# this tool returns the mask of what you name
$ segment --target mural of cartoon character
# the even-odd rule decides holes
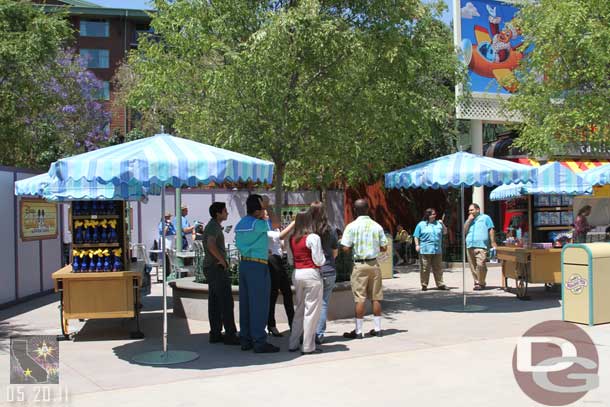
[[[501,26],[503,18],[497,14],[497,6],[493,7],[489,4],[484,5],[487,12],[487,18],[483,20],[484,16],[478,14],[482,7],[476,7],[475,4],[480,5],[484,3],[480,1],[466,3],[462,10],[462,17],[471,20],[479,17],[473,26],[474,36],[474,42],[468,38],[463,38],[462,45],[464,60],[472,72],[483,77],[495,79],[504,89],[510,93],[516,92],[518,83],[513,73],[525,53],[522,49],[523,43],[518,38],[521,34],[521,30],[513,24],[512,19]],[[489,22],[489,29],[477,23],[482,20]]]

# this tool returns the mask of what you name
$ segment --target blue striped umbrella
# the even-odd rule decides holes
[[[271,183],[273,175],[273,163],[230,151],[166,134],[159,134],[151,137],[101,149],[59,160],[51,165],[48,175],[67,184],[71,182],[81,183],[85,181],[89,183],[113,184],[125,200],[129,186],[138,185],[150,194],[161,193],[161,217],[165,211],[165,187],[195,187],[201,184],[247,181]],[[163,283],[163,352],[150,352],[134,357],[141,362],[156,364],[174,363],[188,353],[188,358],[198,357],[192,353],[167,349],[167,316],[166,281],[164,276]],[[167,271],[166,256],[162,256],[164,261],[163,269]],[[165,250],[165,239],[161,239],[163,252]],[[177,208],[179,205],[180,195],[177,193]],[[179,225],[176,233],[180,233]]]
[[[604,165],[587,170],[582,173],[582,177],[588,182],[595,186],[602,185],[610,184],[610,164],[604,164]]]
[[[172,186],[176,188],[183,187],[195,187],[200,184],[245,181],[272,183],[273,163],[197,142],[165,134],[159,134],[154,136],[118,145],[108,147],[67,158],[61,159],[51,165],[49,175],[63,181],[82,180],[118,185],[125,184],[130,185],[138,181],[144,188]]]
[[[458,152],[453,154],[437,158],[410,166],[385,174],[385,187],[390,188],[430,188],[435,189],[444,188],[458,188],[462,186],[494,186],[504,184],[521,183],[531,181],[535,178],[536,168],[504,160],[481,156],[465,152]]]
[[[490,200],[498,200],[509,199],[525,195],[548,194],[587,195],[592,194],[592,185],[581,176],[557,162],[552,162],[538,167],[538,174],[534,182],[515,185],[503,185],[496,188],[490,193]]]
[[[15,195],[20,196],[30,196],[39,197],[47,200],[60,202],[64,201],[81,200],[118,200],[122,199],[138,201],[144,199],[146,195],[146,191],[140,184],[135,182],[130,184],[123,183],[115,186],[113,183],[105,184],[93,181],[78,180],[60,181],[56,178],[51,178],[47,173],[45,173],[15,182]]]
[[[437,158],[410,166],[385,174],[385,188],[430,188],[435,189],[444,188],[461,188],[461,207],[464,208],[464,187],[477,186],[494,186],[504,184],[522,183],[535,180],[536,168],[504,160],[491,158],[465,152],[458,152],[453,154]],[[463,305],[461,311],[485,309],[485,307],[467,306],[465,290],[465,271],[466,251],[463,227],[462,230],[462,243]],[[464,211],[461,210],[461,224],[464,225]],[[458,309],[449,307],[453,312]]]

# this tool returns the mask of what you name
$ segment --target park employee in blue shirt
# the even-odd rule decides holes
[[[443,235],[447,234],[447,229],[442,220],[437,220],[437,214],[436,210],[432,208],[425,209],[423,220],[417,224],[413,236],[415,240],[416,247],[416,251],[420,253],[421,264],[420,279],[422,291],[426,291],[429,282],[430,268],[432,270],[436,285],[439,290],[446,290],[447,288],[443,281],[442,260],[442,245]]]
[[[474,290],[480,290],[485,288],[487,269],[486,262],[489,246],[496,248],[494,224],[489,216],[482,213],[478,204],[472,203],[469,207],[469,216],[464,226],[466,238],[466,243],[469,266],[475,283]]]
[[[268,235],[269,227],[267,221],[263,219],[264,213],[261,195],[253,194],[246,199],[247,215],[239,221],[235,228],[236,245],[241,255],[241,259],[239,267],[239,288],[240,332],[241,349],[245,351],[252,349],[257,353],[269,353],[278,352],[279,348],[267,342],[267,335],[265,329],[267,323],[270,294],[270,278],[267,261],[268,257]]]

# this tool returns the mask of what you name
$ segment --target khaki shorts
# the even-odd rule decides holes
[[[378,301],[383,299],[381,271],[377,259],[363,263],[355,262],[351,277],[351,284],[353,296],[356,303],[365,302],[367,298],[374,301]]]

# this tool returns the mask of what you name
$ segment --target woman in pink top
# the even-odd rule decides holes
[[[587,218],[591,213],[592,206],[586,205],[579,210],[574,222],[574,234],[573,238],[575,243],[586,243],[586,238],[587,234],[592,228],[589,224]]]
[[[296,216],[293,236],[290,239],[290,246],[293,254],[294,264],[293,284],[296,292],[296,306],[289,343],[289,351],[293,352],[298,351],[301,335],[303,335],[303,342],[301,353],[305,355],[320,352],[315,346],[315,338],[317,325],[319,321],[321,311],[323,288],[323,280],[319,269],[325,262],[325,257],[322,248],[320,236],[312,232],[312,220],[310,212],[301,212]]]

